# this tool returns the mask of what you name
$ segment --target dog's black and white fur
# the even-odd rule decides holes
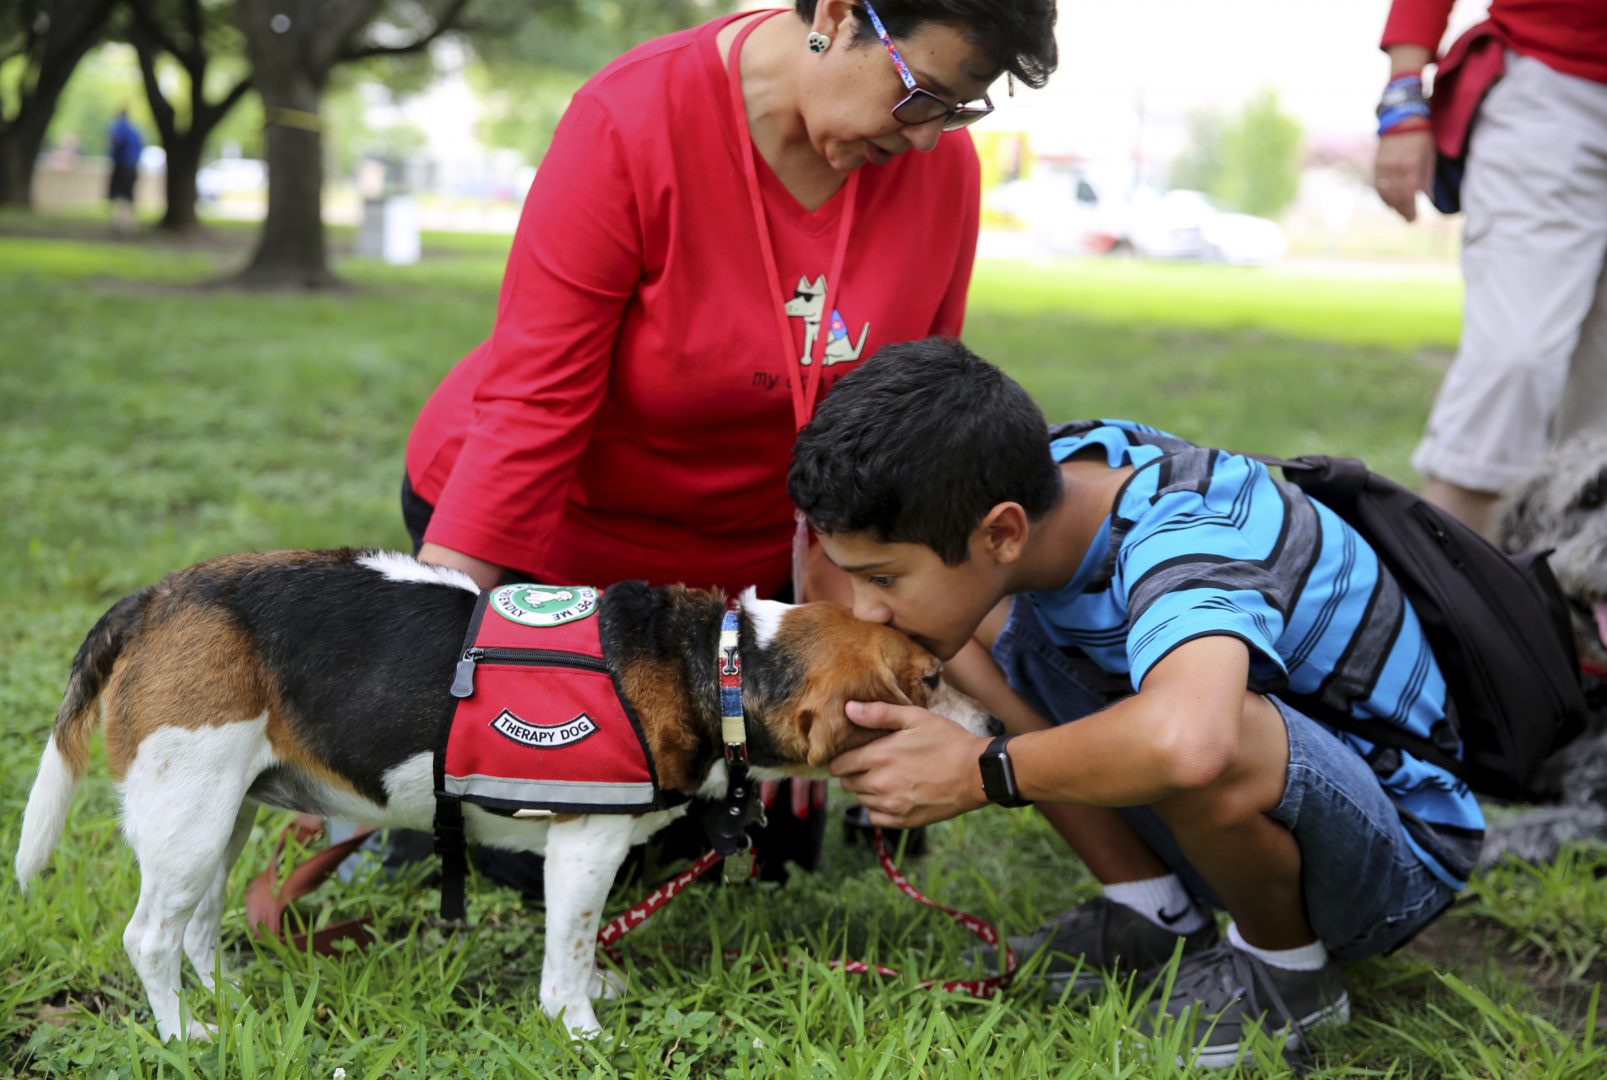
[[[1586,731],[1549,758],[1541,768],[1536,787],[1557,802],[1512,816],[1496,815],[1487,832],[1483,860],[1486,865],[1508,854],[1537,864],[1554,858],[1563,843],[1592,840],[1607,843],[1607,686],[1599,672],[1607,671],[1607,436],[1575,440],[1549,454],[1526,480],[1508,493],[1497,508],[1494,540],[1509,552],[1554,549],[1549,562],[1570,604],[1580,661],[1584,665],[1589,712]]]
[[[111,769],[121,788],[124,831],[140,863],[140,897],[124,935],[125,950],[144,984],[160,1035],[205,1036],[208,1029],[180,1011],[180,951],[208,987],[212,983],[227,874],[263,805],[391,827],[429,829],[435,807],[432,760],[458,653],[479,591],[466,575],[394,553],[346,550],[241,555],[198,564],[118,601],[95,625],[79,651],[26,809],[15,867],[23,886],[43,868],[62,830],[99,711]],[[922,704],[982,735],[988,720],[981,708],[943,683],[938,659],[893,629],[855,620],[847,609],[831,604],[790,605],[754,599],[743,597],[740,637],[749,750],[756,775],[815,774],[836,755],[876,735],[846,721],[848,699]],[[636,711],[663,790],[718,798],[725,786],[715,660],[725,598],[717,593],[625,583],[607,589],[598,613],[617,685]],[[465,806],[470,842],[545,853],[546,926],[539,998],[543,1010],[583,1034],[599,1030],[591,1000],[607,989],[595,974],[594,940],[608,892],[629,848],[686,811],[684,806],[637,816],[594,814],[518,820]]]

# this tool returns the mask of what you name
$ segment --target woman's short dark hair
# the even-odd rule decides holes
[[[909,36],[921,23],[932,22],[957,27],[992,59],[998,72],[1008,71],[1030,87],[1041,88],[1058,64],[1058,50],[1054,33],[1057,0],[875,0],[874,6],[889,34],[896,38]],[[875,31],[857,4],[857,38],[875,40]],[[818,0],[795,0],[795,10],[807,23],[813,20]]]
[[[1060,496],[1060,474],[1049,448],[1047,425],[1036,403],[1019,384],[953,339],[933,338],[887,345],[835,385],[797,438],[788,479],[789,494],[814,529],[826,533],[866,533],[879,541],[925,544],[950,566],[965,562],[970,536],[985,515],[998,503],[1016,501],[1034,521],[1043,516]]]

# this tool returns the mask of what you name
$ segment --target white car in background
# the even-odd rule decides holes
[[[260,160],[243,158],[220,158],[200,167],[196,179],[198,197],[204,201],[215,201],[227,195],[266,192],[267,174],[266,163]]]
[[[1121,242],[1125,232],[1124,211],[1120,201],[1105,197],[1087,177],[1074,173],[1048,173],[1001,184],[986,195],[990,209],[1022,225],[1033,246],[1041,252],[1053,254],[1105,254]]]
[[[1265,218],[1221,210],[1202,192],[1178,189],[1162,193],[1140,192],[1128,203],[1125,239],[1135,254],[1151,258],[1192,259],[1240,264],[1266,264],[1284,256],[1288,246],[1286,234],[1278,224]]]
[[[1005,183],[988,193],[989,208],[1022,224],[1034,249],[1051,254],[1106,254],[1250,264],[1272,263],[1287,253],[1287,237],[1279,224],[1264,218],[1221,210],[1205,193],[1182,189],[1159,192],[1144,188],[1127,197],[1109,194],[1080,173],[1052,173]]]

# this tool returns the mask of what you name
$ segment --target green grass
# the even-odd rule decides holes
[[[238,981],[216,996],[193,990],[196,1009],[223,1029],[214,1047],[160,1046],[120,940],[138,880],[117,828],[115,793],[97,757],[48,875],[28,897],[0,884],[0,1072],[29,1076],[430,1076],[1177,1076],[1172,1045],[1140,1047],[1125,1032],[1145,995],[1126,985],[1093,999],[1056,1000],[1026,982],[989,1003],[919,990],[916,977],[964,974],[962,930],[895,894],[862,851],[830,837],[823,873],[750,889],[693,888],[626,944],[627,998],[599,1011],[614,1040],[574,1046],[536,1008],[541,912],[482,882],[471,887],[472,935],[451,939],[432,921],[438,894],[415,878],[327,888],[299,909],[313,922],[370,914],[383,944],[331,960],[251,941],[240,908],[248,869],[263,866],[277,816],[265,815],[234,879],[223,944]],[[225,226],[199,244],[103,243],[97,222],[0,218],[0,552],[0,849],[14,851],[21,809],[76,645],[115,598],[197,558],[246,549],[406,542],[395,507],[403,444],[414,413],[444,371],[489,329],[506,239],[426,236],[427,261],[412,269],[338,260],[352,289],[330,297],[238,295],[206,284],[241,261],[250,232]],[[1130,415],[1205,441],[1257,450],[1350,452],[1400,476],[1457,329],[1456,290],[1416,281],[1327,281],[1261,271],[1088,262],[1055,267],[979,265],[967,341],[1030,385],[1051,417]],[[1607,922],[1601,887],[1607,853],[1578,850],[1544,871],[1505,866],[1481,878],[1424,945],[1348,968],[1357,1019],[1303,1063],[1322,1076],[1603,1076],[1607,1058],[1595,1019]],[[990,811],[933,828],[933,853],[908,868],[926,892],[1017,931],[1096,888],[1031,812]],[[842,975],[823,961],[859,955],[911,973],[893,982]],[[1257,1051],[1268,1075],[1290,1075],[1270,1041]]]

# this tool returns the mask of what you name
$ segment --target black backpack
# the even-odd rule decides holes
[[[1451,772],[1481,794],[1508,799],[1533,798],[1531,782],[1544,758],[1583,730],[1585,705],[1568,606],[1542,551],[1510,557],[1460,521],[1354,459],[1310,455],[1291,459],[1246,455],[1281,468],[1287,480],[1343,518],[1371,545],[1398,582],[1416,613],[1447,684],[1463,743],[1463,761],[1425,739],[1381,720],[1355,717],[1301,696],[1290,702],[1307,714],[1378,744],[1397,747]]]

